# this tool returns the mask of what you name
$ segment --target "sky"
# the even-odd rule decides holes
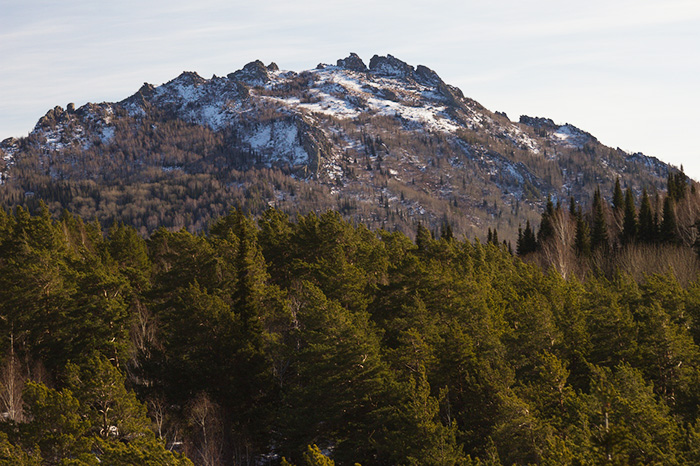
[[[0,0],[0,138],[26,136],[43,114],[58,104],[119,101],[136,92],[144,82],[161,85],[187,69],[206,77],[225,75],[256,59],[277,63],[281,69],[301,71],[357,53],[368,63],[373,54],[391,54],[415,66],[421,64],[435,70],[445,82],[459,87],[465,95],[494,111],[505,111],[514,122],[522,115],[548,117],[560,124],[569,123],[591,133],[606,145],[649,155],[683,168],[691,177],[700,180],[700,131],[696,113],[700,105],[700,0],[527,0],[400,0],[324,0],[276,0],[254,1],[224,0],[122,0],[113,2],[89,0]]]

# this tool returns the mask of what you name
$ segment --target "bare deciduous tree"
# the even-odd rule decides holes
[[[576,229],[575,222],[570,217],[568,213],[562,209],[557,209],[554,213],[552,220],[553,234],[542,246],[542,258],[544,265],[554,267],[565,280],[574,271],[577,265],[577,260],[574,248]]]
[[[223,429],[219,406],[211,400],[206,393],[202,392],[191,402],[189,410],[189,419],[197,431],[198,443],[195,448],[196,453],[200,460],[200,464],[207,466],[216,466],[221,464],[223,453]]]
[[[20,362],[15,353],[14,335],[11,331],[10,338],[10,350],[0,371],[0,401],[2,404],[2,417],[6,419],[19,422],[23,420],[23,409],[22,390],[27,379],[26,374],[22,370]]]

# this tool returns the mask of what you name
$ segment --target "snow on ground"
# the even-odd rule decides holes
[[[269,161],[278,161],[287,162],[292,166],[304,164],[308,162],[308,155],[300,143],[298,129],[294,123],[285,121],[274,121],[271,123],[260,126],[250,133],[243,137],[243,141],[249,145],[252,149],[267,156]]]
[[[301,102],[298,97],[281,98],[275,97],[267,97],[268,100],[307,111],[320,113],[343,119],[353,118],[369,110],[381,115],[397,117],[434,131],[452,132],[461,127],[446,114],[446,107],[433,102],[434,94],[426,98],[427,87],[419,86],[407,89],[404,85],[400,86],[390,79],[383,78],[374,80],[372,84],[380,84],[381,87],[369,86],[365,77],[361,80],[355,77],[354,73],[330,67],[325,69],[315,71],[317,78],[316,87],[309,91],[312,97],[312,102]],[[388,91],[397,95],[397,101],[384,97]],[[407,99],[411,100],[411,106],[405,103]]]
[[[559,127],[552,135],[553,140],[561,143],[566,146],[578,148],[582,148],[589,140],[591,138],[575,127],[568,124]]]
[[[453,132],[461,127],[444,114],[446,109],[444,106],[435,106],[428,104],[419,107],[407,106],[401,103],[388,100],[374,98],[370,98],[368,101],[369,106],[380,114],[390,116],[398,116],[405,120],[422,125],[431,130],[447,132]]]
[[[280,98],[267,98],[268,100],[277,101],[286,105],[306,110],[313,113],[320,113],[340,118],[352,118],[356,117],[361,113],[358,109],[353,107],[350,103],[346,101],[331,95],[317,91],[312,93],[321,100],[311,103],[307,102],[301,103],[298,97],[293,97],[284,99]]]
[[[227,124],[229,119],[225,108],[218,104],[213,103],[191,111],[189,115],[189,119],[209,127],[213,130],[216,131],[223,129]]]
[[[515,144],[532,152],[536,154],[540,154],[540,149],[538,143],[530,137],[519,128],[515,125],[511,125],[506,131],[507,133]]]
[[[101,135],[101,139],[102,143],[107,143],[113,139],[115,132],[115,128],[110,126],[104,126],[106,127],[102,128]]]
[[[46,131],[45,130],[43,134],[45,138],[45,146],[50,150],[61,150],[66,146],[63,142],[63,127],[59,125],[60,126],[56,126],[56,129]]]

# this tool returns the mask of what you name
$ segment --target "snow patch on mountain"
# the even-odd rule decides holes
[[[310,113],[319,113],[342,119],[354,118],[367,111],[380,115],[395,117],[405,121],[411,129],[424,128],[431,131],[453,132],[461,126],[446,113],[446,107],[437,94],[424,86],[416,85],[410,86],[400,85],[391,79],[379,78],[370,81],[359,73],[329,66],[312,72],[316,75],[316,87],[309,90],[311,100],[302,101],[298,96],[282,97],[266,97],[267,100],[295,108]]]
[[[106,126],[102,128],[101,135],[101,142],[104,143],[108,143],[114,138],[115,132],[115,128],[110,126]]]
[[[590,135],[569,124],[562,125],[552,135],[552,139],[566,146],[576,148],[583,148],[584,145],[591,140]]]
[[[273,121],[272,123],[260,125],[242,137],[243,142],[249,146],[253,151],[265,156],[265,160],[269,163],[274,162],[282,162],[287,163],[292,166],[302,165],[308,162],[309,158],[308,154],[300,142],[301,138],[297,127],[293,122],[283,121]]]
[[[539,144],[533,139],[519,128],[515,125],[510,125],[505,131],[506,137],[511,140],[514,144],[522,149],[529,151],[533,153],[538,154],[541,152]]]

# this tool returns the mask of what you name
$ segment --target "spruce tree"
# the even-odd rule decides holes
[[[447,220],[444,220],[441,227],[440,237],[445,240],[450,241],[454,239],[454,236],[452,228],[450,224]]]
[[[622,237],[622,243],[627,244],[635,240],[637,232],[637,222],[636,217],[637,217],[633,194],[630,188],[626,189],[625,196],[624,215]]]
[[[519,225],[518,230],[518,236],[516,242],[516,253],[521,256],[523,241],[523,231],[521,225]]]
[[[688,178],[682,170],[675,173],[669,173],[667,179],[667,192],[674,202],[682,199],[685,197],[686,191],[688,184]]]
[[[576,202],[574,197],[572,195],[570,198],[569,209],[569,213],[571,218],[575,218],[577,210],[576,209]]]
[[[590,230],[586,221],[584,219],[580,207],[579,208],[576,215],[576,226],[575,247],[576,251],[579,256],[589,256],[591,252],[591,245]]]
[[[620,212],[623,208],[625,200],[623,194],[620,183],[620,178],[618,177],[615,184],[613,196],[613,204],[615,212]]]
[[[432,238],[430,231],[420,223],[419,223],[417,227],[416,238],[416,244],[420,250],[425,250],[430,243]]]
[[[602,197],[599,188],[596,188],[594,195],[592,216],[593,222],[591,236],[591,247],[593,250],[600,249],[606,249],[608,246],[608,234]]]
[[[663,214],[663,218],[660,227],[660,239],[663,243],[674,244],[678,242],[678,238],[676,230],[677,229],[675,211],[673,199],[669,196],[664,199]]]
[[[640,241],[647,243],[651,243],[655,241],[656,237],[656,230],[654,218],[652,211],[651,205],[647,191],[644,188],[638,218],[638,237]]]
[[[545,210],[542,215],[540,224],[540,228],[537,235],[537,242],[542,245],[546,240],[552,237],[554,233],[554,228],[553,221],[555,209],[550,197],[548,199]]]
[[[530,224],[529,220],[527,220],[525,229],[519,236],[517,245],[516,249],[519,256],[523,256],[529,253],[534,252],[537,248],[537,240],[533,231]]]

